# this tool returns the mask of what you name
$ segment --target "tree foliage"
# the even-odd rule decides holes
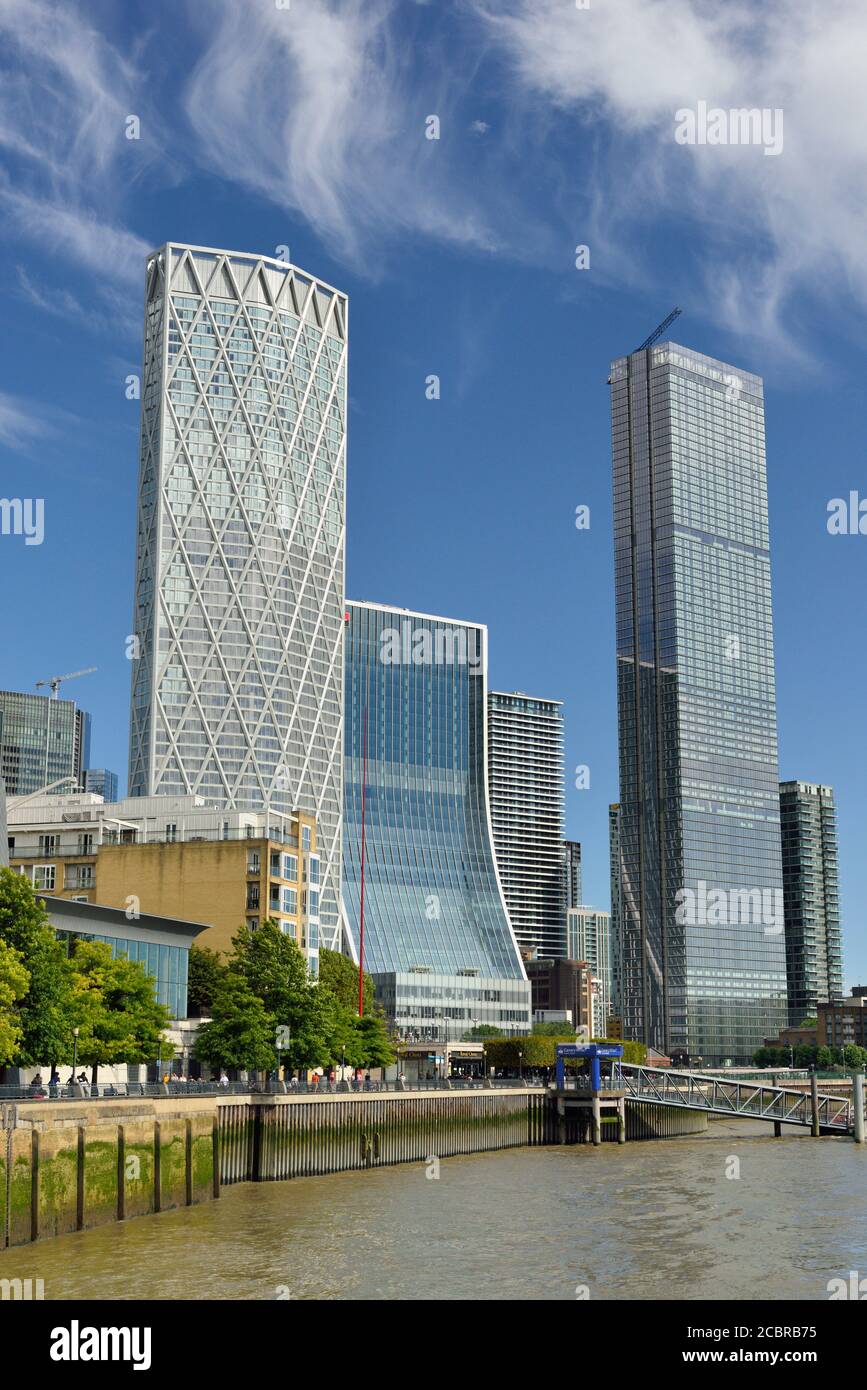
[[[79,1029],[78,1057],[92,1067],[92,1080],[96,1083],[99,1065],[149,1062],[161,1055],[170,1057],[172,1049],[163,1035],[169,1021],[169,1011],[156,1000],[154,980],[142,962],[128,960],[125,956],[113,957],[111,946],[102,942],[77,941],[70,963],[72,990],[72,1018]]]
[[[27,991],[30,977],[24,965],[21,953],[0,939],[0,1067],[12,1061],[18,1051],[22,1037],[21,1014],[21,1003]]]
[[[230,970],[219,983],[211,1005],[212,1017],[199,1030],[193,1054],[212,1069],[222,1067],[261,1069],[269,1070],[276,1065],[275,1038],[275,1019],[266,1009],[264,1003],[252,990],[241,972]]]
[[[200,1017],[209,1015],[216,990],[224,978],[228,967],[221,954],[204,947],[199,947],[194,944],[190,948],[188,967],[188,1012],[191,1017]]]
[[[36,895],[24,876],[0,867],[0,941],[19,953],[29,976],[28,988],[18,1011],[19,1038],[13,1059],[20,1065],[29,1065],[68,1061],[72,1054],[71,985],[65,949],[58,940],[48,919],[44,904]]]
[[[334,994],[341,1005],[353,1015],[357,1014],[359,990],[359,967],[348,957],[336,951],[322,948],[319,954],[319,986],[324,986]],[[364,1015],[374,1013],[375,989],[372,977],[365,971],[364,986]]]

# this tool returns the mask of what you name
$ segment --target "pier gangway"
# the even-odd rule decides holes
[[[760,1083],[620,1062],[616,1064],[611,1084],[623,1089],[630,1101],[700,1110],[720,1115],[734,1115],[781,1124],[799,1125],[829,1135],[851,1133],[853,1128],[852,1101],[847,1097],[818,1093],[815,1098],[816,1114],[814,1123],[814,1100],[811,1090],[797,1090],[774,1082]]]

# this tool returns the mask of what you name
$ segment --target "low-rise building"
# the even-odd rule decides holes
[[[534,1012],[567,1011],[571,1013],[572,1025],[577,1033],[585,1028],[592,1032],[594,1023],[593,994],[593,978],[588,963],[580,961],[546,958],[526,960],[525,966],[532,990],[532,1007]]]
[[[820,1002],[817,1007],[818,1025],[817,1036],[819,1046],[842,1047],[851,1044],[867,1048],[867,1010],[863,996],[856,996],[840,1002]]]
[[[136,798],[109,804],[97,795],[84,793],[9,799],[7,832],[10,866],[25,875],[37,891],[65,899],[117,908],[132,914],[149,914],[207,923],[196,944],[227,953],[233,936],[245,922],[253,928],[270,917],[294,938],[307,956],[311,975],[318,975],[320,867],[314,817],[301,812],[281,813],[269,810],[229,811],[198,796]]]

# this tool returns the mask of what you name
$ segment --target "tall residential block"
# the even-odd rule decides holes
[[[72,701],[46,696],[0,690],[0,775],[5,779],[7,796],[12,797],[32,794],[65,779],[77,789],[81,787],[90,756],[91,717]]]
[[[491,692],[488,697],[488,778],[495,851],[508,912],[522,954],[554,959],[566,957],[566,893],[564,837],[564,733],[561,701],[533,698],[521,692]]]
[[[686,1053],[709,1061],[745,1060],[787,1020],[776,713],[762,381],[756,376],[672,343],[663,343],[618,359],[611,366],[620,784],[621,934],[625,1033],[668,1053]]]
[[[566,909],[576,907],[582,904],[583,900],[582,875],[582,856],[581,845],[578,841],[564,840],[566,895]]]
[[[400,1030],[440,1040],[457,1037],[483,1023],[511,1033],[530,1029],[530,991],[501,890],[493,849],[486,782],[486,701],[487,631],[483,626],[367,603],[348,603],[346,630],[344,862],[343,897],[347,937],[357,958],[361,950],[363,880],[364,966],[376,981],[377,999]]]
[[[843,1000],[842,938],[839,901],[836,814],[832,787],[796,781],[780,783],[781,834],[789,1017],[789,1025],[796,1026],[805,1017],[816,1017],[817,1004]]]
[[[590,970],[592,978],[593,1012],[593,1034],[597,1037],[607,1036],[607,1021],[612,1008],[611,932],[611,918],[609,912],[586,905],[569,909],[567,914],[568,952],[570,960],[585,962]]]
[[[620,849],[620,803],[609,804],[609,854],[611,910],[611,963],[612,985],[611,1010],[621,1020],[623,1011],[622,994],[621,894],[622,886],[622,873]]]
[[[347,299],[334,288],[282,261],[256,255],[169,244],[147,258],[131,713],[129,792],[134,796],[198,794],[232,809],[268,808],[285,815],[300,811],[316,817],[322,858],[321,921],[324,945],[338,945],[341,843]]]

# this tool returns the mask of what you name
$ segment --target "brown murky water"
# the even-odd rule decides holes
[[[577,1285],[587,1285],[593,1298],[738,1299],[827,1299],[827,1280],[858,1270],[867,1277],[867,1151],[844,1139],[773,1138],[757,1123],[712,1123],[708,1137],[614,1146],[525,1149],[443,1160],[437,1178],[427,1178],[424,1164],[226,1189],[218,1202],[64,1237],[0,1254],[0,1277],[42,1278],[47,1299],[96,1298],[270,1300],[575,1299]]]

